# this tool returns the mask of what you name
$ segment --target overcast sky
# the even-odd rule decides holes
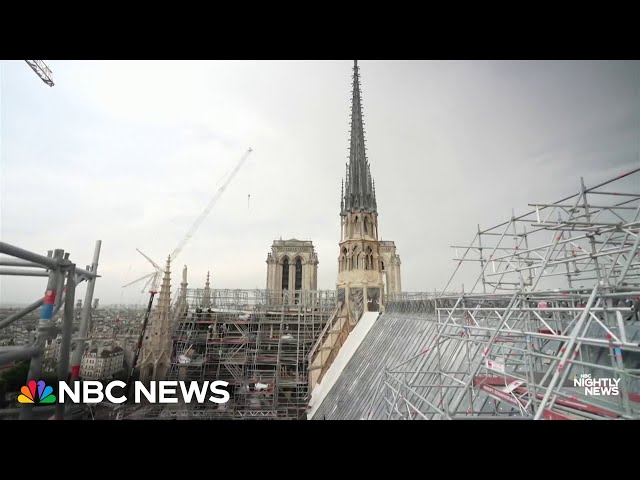
[[[81,267],[91,262],[95,239],[103,242],[95,297],[106,303],[136,303],[142,286],[120,287],[151,270],[136,248],[163,264],[220,186],[220,180],[250,146],[254,152],[176,261],[174,289],[184,264],[189,266],[189,287],[201,288],[210,269],[214,288],[266,288],[266,256],[274,239],[312,239],[319,256],[318,288],[335,289],[339,234],[340,183],[348,156],[352,61],[209,61],[205,62],[49,61],[56,85],[48,88],[23,61],[0,62],[0,236],[3,241],[44,254],[50,249],[64,248]],[[592,185],[640,165],[640,63],[568,61],[361,61],[360,67],[368,156],[376,183],[381,239],[395,241],[402,260],[402,286],[405,291],[430,291],[444,287],[455,265],[450,245],[470,242],[479,224],[485,228],[509,219],[512,208],[523,214],[529,203],[554,201],[578,190],[580,176]],[[46,284],[43,278],[0,277],[0,303],[26,303],[41,297]]]

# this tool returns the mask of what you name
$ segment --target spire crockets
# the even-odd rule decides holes
[[[341,203],[341,216],[348,212],[360,211],[377,212],[377,205],[375,193],[372,187],[372,179],[368,162],[366,156],[360,86],[358,65],[356,60],[354,64],[351,124],[350,153],[345,182],[345,191]]]
[[[206,281],[203,293],[203,297],[202,304],[205,307],[209,307],[211,303],[210,279],[210,273],[208,270],[207,274]]]
[[[170,308],[171,300],[171,280],[170,273],[171,258],[172,257],[168,256],[160,291],[159,295],[158,306],[158,311],[164,311],[164,309],[168,310]]]

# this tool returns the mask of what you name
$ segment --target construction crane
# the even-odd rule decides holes
[[[173,262],[181,252],[186,244],[194,234],[226,189],[243,165],[247,159],[249,155],[253,150],[250,147],[241,158],[238,163],[229,174],[226,180],[217,191],[203,211],[171,254],[170,258]],[[125,288],[146,279],[147,281],[142,289],[142,293],[146,292],[146,288],[151,285],[151,291],[157,291],[160,279],[163,271],[161,267],[148,256],[139,249],[135,249],[153,266],[154,271],[132,281],[122,287]]]
[[[163,271],[161,267],[149,257],[140,250],[136,249],[154,268],[153,272],[137,279],[122,287],[124,288],[147,278],[145,289],[147,285],[151,284],[150,295],[141,330],[132,363],[131,369],[126,382],[128,387],[134,374],[151,310],[154,297],[157,293],[160,279]],[[171,254],[170,259],[174,261],[197,230],[243,165],[252,151],[250,147],[241,158],[228,177],[212,198],[206,207]]]
[[[207,216],[212,208],[217,202],[235,176],[241,168],[252,151],[250,147],[232,171],[227,179],[218,190],[204,210],[178,245],[171,254],[171,259],[174,260],[179,254],[190,239]]]
[[[162,270],[160,266],[156,264],[153,260],[146,255],[140,250],[136,248],[136,249],[145,259],[151,263],[155,270],[152,273],[146,274],[139,278],[121,287],[124,288],[137,283],[147,278],[147,281],[142,289],[142,293],[146,292],[150,284],[151,286],[151,290],[156,290],[159,283],[159,279],[162,274]]]
[[[154,261],[137,248],[136,250],[143,256],[154,266],[155,271],[145,285],[145,289],[150,282],[151,285],[149,301],[144,316],[140,334],[135,349],[131,368],[127,378],[126,385],[129,388],[134,374],[141,349],[144,336],[148,322],[154,298],[157,293],[158,287],[158,280],[161,274],[162,270]]]
[[[41,60],[24,60],[40,78],[43,82],[51,87],[54,86],[51,69],[47,66],[45,62]]]

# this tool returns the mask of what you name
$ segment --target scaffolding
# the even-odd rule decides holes
[[[261,290],[226,290],[189,289],[177,292],[173,310],[174,325],[172,363],[167,380],[189,381],[222,380],[229,382],[230,401],[220,405],[178,405],[151,408],[145,418],[182,418],[239,419],[243,418],[304,419],[309,399],[308,364],[309,352],[331,316],[335,313],[336,295],[334,291],[305,291],[285,292]]]
[[[382,372],[379,383],[389,419],[476,419],[505,417],[517,419],[640,419],[640,191],[639,168],[587,189],[582,178],[579,192],[554,203],[531,204],[528,212],[488,229],[479,229],[470,245],[451,247],[464,253],[456,258],[457,266],[444,290],[469,266],[480,269],[470,290],[461,293],[389,298],[385,315],[426,319],[433,331],[423,349],[413,357]]]
[[[37,309],[42,308],[36,333],[28,345],[0,347],[0,366],[20,360],[30,360],[29,368],[26,381],[34,397],[36,381],[39,389],[45,387],[39,379],[41,375],[46,341],[51,335],[51,324],[53,318],[62,307],[64,314],[60,358],[57,372],[59,381],[76,380],[80,375],[81,360],[88,334],[91,317],[91,307],[96,279],[101,242],[99,239],[95,245],[92,265],[84,269],[78,268],[69,258],[70,254],[61,249],[52,250],[45,256],[0,241],[0,266],[8,266],[17,268],[0,268],[0,276],[24,276],[47,277],[47,285],[44,295],[30,304],[0,321],[0,329],[7,327]],[[17,416],[21,419],[29,420],[42,413],[54,412],[52,418],[59,419],[71,419],[78,412],[78,408],[72,404],[58,403],[53,407],[38,402],[28,403],[19,408],[0,410],[0,416]],[[72,326],[75,310],[74,300],[77,285],[86,280],[87,284],[84,303],[81,310],[78,337],[72,338]],[[76,344],[70,366],[69,364],[72,342]]]

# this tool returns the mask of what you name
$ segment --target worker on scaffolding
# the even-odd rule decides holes
[[[629,315],[626,319],[626,321],[631,322],[637,322],[639,318],[640,306],[640,298],[630,299],[632,298],[628,298],[624,300],[624,307],[629,308],[630,310]]]
[[[226,323],[221,323],[219,324],[218,325],[218,332],[221,338],[226,334],[227,328]]]

